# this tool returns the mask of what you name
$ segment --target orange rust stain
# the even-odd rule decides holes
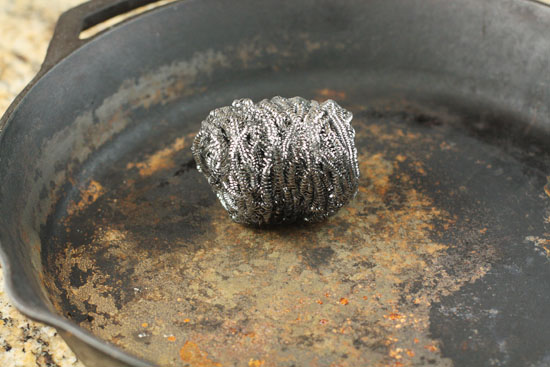
[[[367,193],[369,192],[367,188],[363,186],[359,186],[358,191],[362,193]]]
[[[398,320],[404,317],[401,315],[397,313],[391,313],[387,315],[384,315],[384,318],[391,320]]]
[[[349,302],[347,298],[340,298],[339,303],[343,305],[347,305]]]
[[[407,349],[406,352],[409,357],[413,357],[415,356],[415,352],[413,350]]]
[[[426,175],[426,172],[424,168],[423,167],[423,163],[419,161],[415,161],[414,163],[413,161],[413,165],[418,173],[422,175]]]
[[[147,328],[149,326],[148,323],[145,322],[140,325],[144,328]]]
[[[539,240],[537,244],[537,246],[544,250],[546,254],[547,257],[550,257],[550,240],[546,239],[542,240]]]
[[[344,91],[340,91],[327,88],[323,88],[316,91],[317,96],[326,98],[342,100],[346,98],[346,92]]]
[[[353,207],[349,206],[351,207],[347,207],[346,209],[351,216],[356,216],[357,214],[357,209]]]
[[[190,319],[189,318],[185,318],[183,321],[185,322],[183,323],[189,323],[190,321]]]
[[[372,135],[376,135],[378,138],[382,132],[382,127],[379,125],[368,125],[370,126],[366,126],[366,128]]]
[[[167,340],[171,342],[174,342],[176,339],[176,337],[172,335],[168,337],[167,336]]]
[[[264,365],[265,361],[261,360],[257,360],[251,359],[250,360],[248,364],[249,367],[259,367],[263,365]]]
[[[544,191],[546,194],[546,195],[550,197],[550,182],[548,183],[544,186]]]
[[[102,195],[104,190],[101,184],[95,180],[91,180],[87,187],[80,191],[80,199],[78,203],[72,202],[68,205],[67,211],[70,217],[71,216],[83,210],[87,207],[93,203]]]
[[[419,343],[419,339],[415,337],[413,340],[413,341],[415,344]]]
[[[487,232],[488,228],[485,227],[485,228],[480,229],[479,232],[480,234],[484,234]]]
[[[439,145],[439,146],[441,150],[449,150],[453,149],[453,146],[450,144],[444,141]]]
[[[402,350],[401,348],[394,348],[396,349],[391,349],[389,350],[389,354],[390,358],[396,359],[398,360],[402,358],[401,354]]]
[[[180,350],[179,353],[181,360],[192,365],[194,367],[221,367],[222,365],[209,359],[207,353],[200,350],[200,348],[194,342],[187,341],[184,345]]]
[[[360,162],[360,169],[363,174],[370,173],[369,176],[371,178],[375,191],[378,195],[382,197],[386,194],[389,189],[390,176],[389,173],[393,169],[385,163],[384,157],[382,153],[377,153],[363,158]]]
[[[29,237],[26,231],[22,230],[21,233],[21,237],[24,242],[27,243],[29,242]]]
[[[430,351],[433,352],[437,352],[438,350],[438,348],[436,346],[432,345],[425,345],[424,347],[425,349]]]
[[[319,304],[323,304],[323,301],[319,299],[320,300],[315,301]]]
[[[395,158],[396,158],[396,160],[400,162],[404,162],[407,158],[406,156],[402,154],[398,154]]]
[[[186,146],[186,137],[179,137],[170,146],[160,150],[151,155],[141,162],[129,162],[126,167],[128,169],[137,168],[141,177],[146,177],[151,175],[160,170],[172,168],[176,165],[172,158],[173,154],[184,149]]]

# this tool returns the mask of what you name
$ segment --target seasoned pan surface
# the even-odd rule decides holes
[[[321,88],[307,90],[296,76],[284,82],[290,92],[301,89],[303,94],[316,99],[334,98],[353,112],[361,173],[360,190],[351,204],[324,223],[260,229],[233,224],[195,166],[189,149],[205,110],[181,119],[177,102],[143,115],[140,124],[154,126],[152,134],[138,135],[134,130],[119,138],[125,146],[123,155],[109,149],[95,159],[109,164],[91,164],[85,178],[78,180],[67,200],[52,219],[44,258],[49,292],[56,295],[57,310],[96,335],[140,357],[165,365],[179,365],[183,362],[212,366],[253,364],[269,366],[340,365],[432,364],[447,365],[506,358],[509,364],[522,363],[527,356],[538,361],[550,336],[549,320],[545,313],[531,310],[529,319],[519,318],[532,299],[534,308],[550,304],[550,273],[548,237],[544,230],[548,198],[545,171],[549,159],[533,144],[529,149],[499,135],[498,125],[483,131],[485,121],[473,121],[463,114],[400,98],[377,98],[362,90]],[[529,332],[537,337],[525,339],[516,336]]]

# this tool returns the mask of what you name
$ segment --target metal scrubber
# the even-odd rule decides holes
[[[290,98],[274,97],[255,104],[249,99],[235,100],[232,105],[213,110],[203,122],[201,129],[195,138],[192,149],[198,168],[206,177],[224,207],[235,222],[258,225],[293,222],[299,220],[314,222],[320,221],[333,214],[354,197],[358,187],[359,170],[354,140],[355,132],[351,124],[352,114],[331,100],[320,103],[299,97]]]

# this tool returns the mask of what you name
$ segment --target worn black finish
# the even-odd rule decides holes
[[[16,306],[29,316],[57,327],[80,358],[89,366],[121,365],[151,366],[86,332],[59,312],[60,303],[51,290],[55,282],[50,263],[64,243],[55,243],[60,220],[80,211],[78,197],[84,191],[93,203],[98,187],[88,190],[88,183],[108,168],[129,161],[129,154],[150,153],[155,142],[161,145],[184,133],[192,133],[207,111],[243,96],[257,100],[274,95],[339,98],[342,105],[361,115],[366,125],[384,119],[414,130],[424,126],[427,137],[442,126],[445,138],[460,142],[465,154],[459,158],[443,148],[426,159],[433,172],[445,172],[448,176],[417,178],[415,188],[429,194],[437,206],[456,216],[465,233],[436,227],[431,237],[454,247],[447,248],[440,267],[450,274],[458,269],[449,259],[473,257],[472,239],[460,236],[478,228],[468,221],[473,218],[483,224],[485,242],[495,254],[487,257],[488,272],[479,273],[480,278],[434,300],[429,315],[431,337],[440,342],[441,358],[450,358],[456,366],[484,366],[492,362],[505,366],[545,366],[550,358],[546,347],[550,340],[549,287],[549,189],[545,178],[550,175],[550,9],[542,4],[520,0],[445,0],[301,1],[297,2],[255,1],[189,0],[168,5],[124,23],[86,42],[77,39],[80,31],[106,18],[151,1],[91,1],[61,17],[41,72],[10,107],[0,122],[0,251],[9,292]],[[315,272],[328,265],[336,250],[326,246],[302,251],[304,260]],[[407,297],[422,293],[421,273],[416,282],[403,284],[403,305]],[[485,152],[492,171],[476,175],[474,162]],[[69,276],[74,287],[81,287],[88,275],[76,271]],[[185,161],[171,173],[177,177],[194,169]],[[189,237],[204,235],[202,226],[187,228]],[[197,202],[190,202],[178,215],[189,216]],[[441,187],[458,187],[453,196],[440,193]],[[352,343],[356,349],[366,348],[360,336]],[[390,192],[387,198],[399,203],[400,192]],[[161,233],[178,233],[180,229],[164,226]],[[75,322],[86,321],[86,315],[77,312]],[[493,178],[505,174],[511,179],[499,181]],[[194,220],[198,223],[209,223],[206,216]],[[376,267],[372,262],[364,262],[363,267]]]

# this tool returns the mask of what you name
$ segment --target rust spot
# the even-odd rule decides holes
[[[21,239],[26,243],[30,242],[29,241],[29,237],[27,233],[28,232],[22,229],[20,233],[21,233]],[[39,245],[37,250],[40,251],[40,247]]]
[[[526,240],[532,243],[539,249],[540,249],[543,254],[550,259],[550,239],[534,236],[527,236]]]
[[[249,367],[259,367],[264,365],[265,361],[261,360],[250,359],[249,363],[248,364]]]
[[[550,176],[548,177],[547,178],[547,182],[545,186],[544,187],[544,191],[546,194],[546,195],[550,197]]]
[[[179,353],[181,360],[192,365],[194,367],[221,367],[222,365],[209,359],[207,353],[200,350],[197,344],[187,341],[184,345],[180,350]]]
[[[172,156],[177,152],[183,150],[186,146],[186,137],[179,137],[171,145],[158,151],[151,155],[141,162],[129,162],[126,167],[128,169],[137,168],[141,177],[146,177],[151,175],[160,170],[169,169],[175,166]]]
[[[87,207],[95,202],[103,193],[103,188],[101,184],[95,180],[91,180],[87,187],[86,187],[80,191],[80,198],[77,203],[71,202],[67,208],[67,212],[69,216],[74,215],[79,212],[83,210]]]
[[[372,183],[377,194],[381,197],[385,195],[389,188],[389,180],[392,169],[389,162],[385,160],[382,153],[378,153],[367,156],[363,156],[360,162],[360,166],[361,172],[371,172],[370,177],[373,180]],[[362,192],[367,193],[369,192],[366,187],[363,187]]]
[[[348,305],[349,302],[347,298],[340,298],[339,303],[343,305]]]
[[[402,154],[398,154],[396,157],[396,160],[400,162],[404,162],[407,158],[406,156]]]
[[[384,315],[384,318],[391,320],[398,320],[403,318],[403,315],[401,315],[397,313],[391,313],[387,315]]]
[[[393,349],[393,348],[389,350],[389,354],[390,358],[392,358],[396,360],[402,359],[402,355],[400,354],[404,351],[403,350],[402,348],[397,348]]]
[[[432,345],[426,345],[425,344],[424,349],[431,351],[429,352],[437,352],[438,350],[438,348],[436,346]]]
[[[456,150],[454,146],[450,144],[445,141],[443,141],[440,145],[440,149],[445,151],[446,150]]]
[[[167,340],[171,342],[172,342],[176,341],[176,337],[172,335],[171,335],[167,337]]]
[[[323,88],[316,91],[316,93],[319,99],[325,98],[326,99],[342,100],[346,99],[346,92],[344,91],[340,91],[327,88]]]
[[[412,163],[418,173],[424,176],[426,175],[426,172],[423,166],[422,162],[418,161],[416,161]]]

